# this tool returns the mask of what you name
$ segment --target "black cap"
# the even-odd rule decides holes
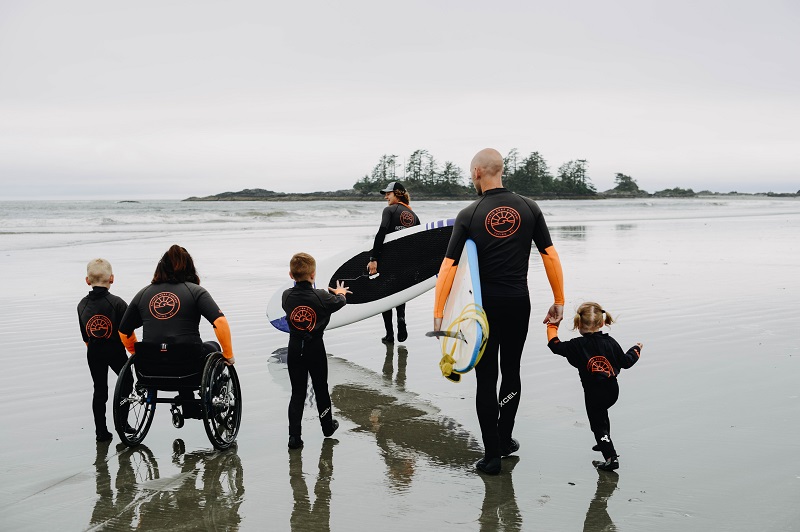
[[[394,192],[406,192],[406,190],[402,183],[397,181],[390,182],[383,190],[379,191],[383,193]]]

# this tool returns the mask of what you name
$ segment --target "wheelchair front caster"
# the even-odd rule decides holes
[[[184,425],[184,417],[178,408],[173,404],[171,408],[172,419],[172,423],[175,428],[182,428]]]

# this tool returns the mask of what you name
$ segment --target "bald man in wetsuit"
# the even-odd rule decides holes
[[[471,180],[480,198],[457,214],[453,232],[437,279],[434,308],[434,330],[441,330],[444,307],[451,288],[466,239],[472,239],[476,245],[480,267],[482,299],[489,326],[489,336],[483,356],[475,368],[477,384],[476,407],[484,445],[484,456],[475,466],[486,474],[498,474],[501,470],[501,456],[507,456],[519,450],[519,442],[511,437],[521,394],[520,361],[527,334],[531,308],[527,280],[528,263],[533,243],[540,254],[555,299],[542,323],[559,323],[563,318],[564,293],[562,268],[542,213],[536,202],[505,189],[502,183],[503,159],[499,151],[488,148],[477,153],[471,163]],[[499,396],[497,392],[498,369],[502,374]]]

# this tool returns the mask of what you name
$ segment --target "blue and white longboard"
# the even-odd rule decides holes
[[[466,373],[477,364],[488,332],[484,330],[486,320],[481,320],[478,314],[483,312],[477,249],[475,244],[471,239],[467,239],[461,255],[451,289],[445,304],[441,330],[448,334],[439,335],[443,353],[449,353],[454,358],[453,371],[460,374]]]
[[[332,314],[328,329],[339,327],[368,318],[407,302],[433,288],[452,233],[454,219],[442,219],[391,233],[385,237],[381,259],[378,263],[378,276],[373,278],[366,274],[371,250],[355,249],[340,254],[333,258],[317,262],[316,288],[336,287],[336,280],[343,280],[353,293],[347,296],[347,306]],[[267,316],[273,326],[284,332],[290,331],[281,302],[283,292],[294,285],[293,281],[288,281],[275,292],[268,303]]]

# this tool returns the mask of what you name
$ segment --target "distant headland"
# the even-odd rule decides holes
[[[397,162],[401,159],[396,155],[382,155],[370,174],[365,175],[349,189],[303,193],[286,193],[260,189],[245,189],[238,192],[228,192],[202,197],[190,197],[183,201],[299,201],[318,200],[345,201],[374,200],[379,191],[392,181],[402,180],[414,200],[467,200],[475,198],[475,191],[463,170],[450,161],[440,164],[427,150],[419,149],[403,159],[403,165]],[[770,192],[751,194],[734,192],[720,193],[704,190],[699,192],[678,187],[650,193],[639,188],[636,180],[623,173],[615,173],[615,187],[604,192],[598,192],[592,183],[587,171],[588,163],[585,159],[572,160],[560,165],[554,176],[545,160],[536,150],[524,159],[515,147],[504,159],[504,186],[510,190],[533,199],[592,199],[657,197],[688,198],[698,196],[752,196],[799,197],[800,193],[774,193]],[[397,170],[402,168],[402,177]]]
[[[237,192],[225,192],[218,194],[200,197],[195,196],[187,198],[181,201],[372,201],[381,196],[379,192],[363,193],[349,189],[333,191],[323,191],[304,193],[292,193],[278,192],[262,189],[245,189]],[[612,189],[607,191],[588,195],[566,195],[558,194],[536,195],[522,194],[536,200],[555,199],[583,199],[638,198],[654,197],[667,198],[686,198],[710,196],[743,196],[766,197],[800,197],[800,190],[796,193],[740,193],[735,191],[723,193],[706,190],[695,192],[691,189],[669,189],[651,194],[643,191],[637,193],[621,192]],[[431,200],[447,201],[475,199],[476,195],[474,189],[468,193],[462,194],[433,194],[420,192],[413,194],[414,200]]]

